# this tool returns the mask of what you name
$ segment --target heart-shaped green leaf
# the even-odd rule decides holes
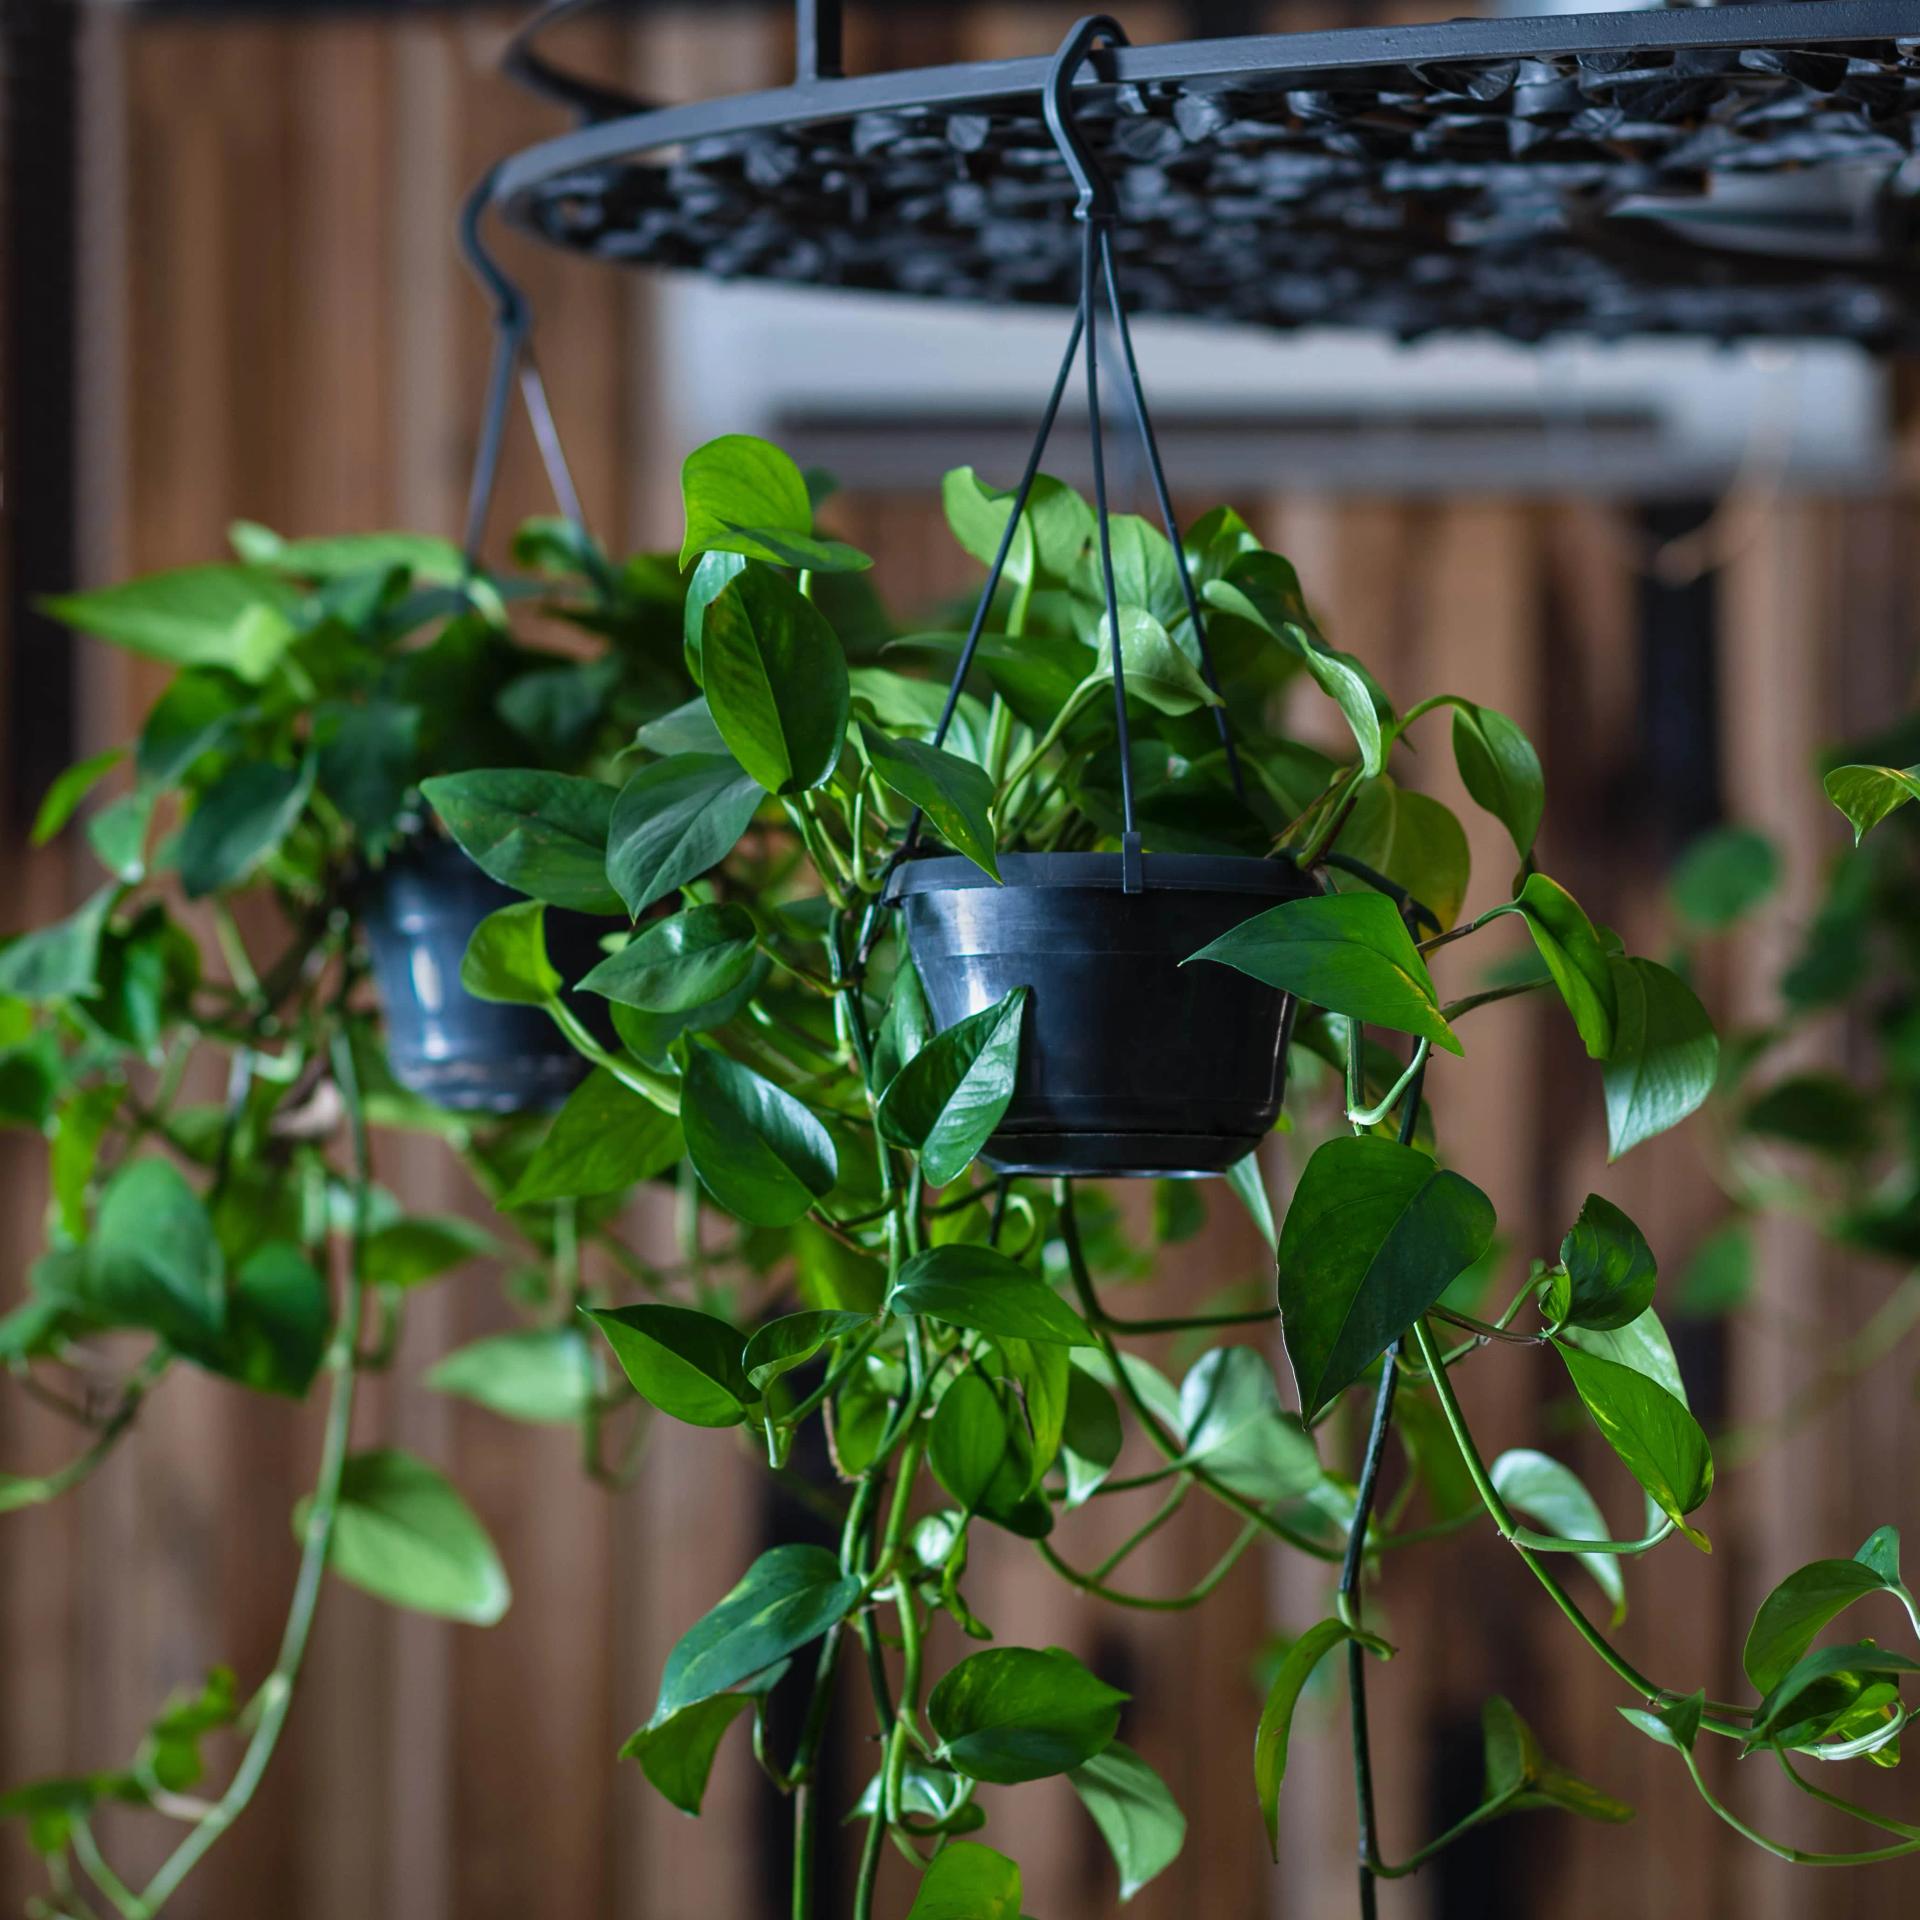
[[[1486,1195],[1460,1175],[1440,1169],[1427,1154],[1374,1135],[1337,1137],[1318,1149],[1302,1174],[1281,1233],[1278,1261],[1283,1336],[1299,1390],[1303,1417],[1310,1421],[1439,1299],[1450,1283],[1480,1257],[1492,1237],[1496,1213]]]
[[[704,1045],[693,1045],[688,1054],[682,1089],[681,1114],[688,1154],[703,1184],[722,1207],[750,1225],[790,1227],[831,1191],[838,1178],[837,1154],[825,1128],[799,1100],[748,1068]]]
[[[1020,1416],[980,1373],[971,1371],[953,1381],[942,1396],[928,1431],[928,1462],[936,1480],[970,1517],[977,1514],[1026,1538],[1041,1538],[1052,1529],[1052,1512],[1044,1496],[1033,1493],[1035,1455]]]
[[[1175,643],[1160,620],[1141,606],[1123,604],[1119,610],[1119,656],[1127,695],[1164,714],[1178,716],[1221,703],[1183,650]],[[1113,678],[1113,647],[1110,627],[1104,618],[1098,631],[1099,663],[1090,679],[1104,681]]]
[[[1920,766],[1903,769],[1865,765],[1844,765],[1828,773],[1823,784],[1828,798],[1845,814],[1855,829],[1855,845],[1885,817],[1920,794]]]
[[[508,1579],[484,1528],[448,1480],[428,1464],[398,1449],[352,1455],[345,1465],[328,1553],[329,1569],[350,1584],[393,1605],[470,1624],[491,1626],[506,1613],[511,1597]],[[312,1500],[303,1500],[294,1513],[295,1534],[304,1534],[312,1511]]]
[[[283,842],[302,814],[314,786],[315,764],[310,756],[293,768],[264,761],[249,761],[233,767],[199,798],[176,845],[175,860],[184,890],[190,898],[198,898],[238,884]]]
[[[1658,1270],[1652,1251],[1637,1226],[1620,1209],[1599,1195],[1589,1195],[1573,1228],[1564,1236],[1559,1253],[1570,1284],[1569,1324],[1607,1331],[1628,1325],[1652,1305]]]
[[[919,1153],[925,1179],[933,1186],[946,1185],[966,1170],[997,1126],[1012,1097],[1017,1076],[1022,1020],[1028,989],[1021,987],[935,1036],[909,1060],[887,1088],[875,1113],[883,1137]]]
[[[1318,896],[1288,901],[1238,924],[1181,963],[1206,960],[1226,965],[1334,1013],[1422,1037],[1456,1054],[1464,1051],[1440,1012],[1432,979],[1392,901],[1376,892]]]
[[[1702,1504],[1711,1490],[1715,1473],[1707,1438],[1687,1408],[1662,1386],[1638,1370],[1561,1341],[1556,1342],[1578,1394],[1605,1439],[1658,1506],[1689,1539],[1706,1550],[1706,1538],[1684,1518]]]
[[[918,1887],[906,1920],[1021,1920],[1022,1878],[1018,1865],[1008,1857],[978,1842],[952,1841],[936,1854]]]
[[[1634,1146],[1679,1123],[1703,1104],[1715,1083],[1720,1045],[1710,1019],[1691,989],[1672,972],[1642,958],[1611,962],[1618,1016],[1615,1043],[1602,1070],[1609,1132],[1609,1161],[1616,1160]]]
[[[751,971],[757,936],[753,918],[739,905],[701,904],[647,925],[622,949],[599,963],[579,982],[581,988],[643,1011],[664,1014],[687,1012],[732,992]]]
[[[863,1583],[855,1576],[842,1574],[834,1554],[814,1544],[789,1544],[761,1554],[738,1584],[710,1611],[685,1632],[669,1654],[649,1726],[658,1727],[689,1706],[741,1686],[821,1635],[846,1615],[860,1597]]]
[[[947,842],[998,881],[994,831],[990,813],[994,784],[982,768],[953,754],[912,739],[894,739],[863,723],[860,729],[862,742],[876,778],[922,811],[930,823]]]
[[[1472,800],[1506,827],[1523,862],[1531,856],[1544,808],[1544,779],[1537,753],[1524,732],[1501,712],[1458,699],[1453,704],[1452,746],[1458,771]]]
[[[1180,1856],[1186,1835],[1187,1820],[1160,1776],[1130,1748],[1116,1739],[1101,1753],[1075,1769],[1067,1776],[1107,1843],[1120,1875],[1119,1898],[1123,1904]]]
[[[1816,1635],[1847,1606],[1872,1594],[1894,1595],[1912,1616],[1915,1607],[1899,1577],[1897,1531],[1889,1527],[1876,1530],[1853,1558],[1818,1560],[1795,1571],[1776,1587],[1758,1609],[1743,1650],[1743,1666],[1750,1683],[1763,1694],[1775,1687],[1809,1650]]]
[[[1609,1538],[1605,1520],[1595,1500],[1578,1476],[1548,1455],[1528,1449],[1513,1449],[1498,1456],[1490,1468],[1491,1481],[1504,1502],[1543,1531],[1570,1540]],[[1612,1604],[1614,1625],[1625,1615],[1625,1588],[1617,1555],[1593,1552],[1579,1557]]]
[[[718,729],[739,764],[767,791],[786,794],[817,786],[831,775],[839,757],[849,719],[850,691],[844,653],[829,623],[783,574],[751,567],[727,584],[706,610],[701,657],[706,698]]]
[[[422,791],[456,841],[479,867],[502,885],[552,905],[594,914],[618,914],[621,903],[607,876],[608,836],[615,803],[615,790],[598,781],[555,773],[519,770],[484,770],[433,777],[422,782]]]
[[[633,1092],[606,1069],[596,1067],[568,1098],[503,1203],[512,1209],[569,1198],[588,1198],[623,1192],[637,1181],[654,1178],[680,1159],[685,1142],[677,1119]]]
[[[1184,1445],[1181,1464],[1202,1467],[1212,1479],[1267,1508],[1307,1496],[1321,1480],[1321,1468],[1311,1436],[1282,1408],[1272,1368],[1265,1356],[1248,1347],[1222,1347],[1204,1354],[1180,1383],[1180,1431]]]
[[[1112,1740],[1126,1694],[1107,1686],[1066,1650],[996,1647],[963,1659],[937,1682],[928,1700],[928,1719],[941,1742],[940,1757],[969,1777],[998,1784],[1017,1784],[1072,1770],[1104,1750]]]
[[[812,1309],[780,1317],[757,1329],[747,1344],[741,1361],[750,1385],[763,1393],[772,1381],[810,1362],[828,1343],[873,1325],[871,1316],[856,1311],[833,1309]]]
[[[1542,960],[1573,1017],[1590,1058],[1607,1059],[1616,1049],[1619,1015],[1615,965],[1583,910],[1569,893],[1543,873],[1529,874],[1516,901],[1495,913],[1518,913],[1524,920]]]
[[[633,916],[722,862],[746,830],[764,796],[764,790],[728,754],[676,754],[645,767],[630,779],[612,804],[605,844],[605,878]]]
[[[1399,885],[1433,915],[1437,925],[1432,931],[1446,931],[1455,924],[1471,878],[1471,856],[1465,832],[1450,808],[1426,795],[1403,787],[1385,774],[1362,783],[1339,841],[1339,850]],[[1334,879],[1351,891],[1363,884],[1335,874]]]
[[[688,456],[681,472],[687,528],[679,561],[683,570],[697,553],[730,552],[775,565],[823,571],[853,571],[871,566],[868,558],[849,547],[813,535],[813,505],[800,469],[781,449],[751,436],[730,434],[706,443]]]
[[[925,1314],[954,1325],[997,1336],[1083,1346],[1096,1344],[1085,1323],[1044,1281],[991,1247],[954,1243],[928,1249],[905,1263],[888,1301],[889,1311],[905,1315]]]
[[[761,1398],[742,1367],[742,1339],[728,1323],[693,1309],[656,1302],[617,1309],[580,1309],[599,1328],[638,1394],[659,1410],[690,1425],[717,1428],[739,1424]]]
[[[544,928],[545,904],[538,900],[525,900],[493,911],[474,928],[461,961],[460,987],[474,999],[495,1003],[543,1006],[559,995],[565,983],[548,958]]]
[[[521,1328],[479,1340],[444,1356],[423,1378],[428,1388],[472,1401],[505,1418],[532,1424],[573,1425],[583,1418],[592,1401],[595,1389],[589,1345],[577,1326]]]
[[[658,1724],[640,1727],[620,1748],[618,1757],[637,1761],[649,1783],[678,1810],[698,1817],[720,1741],[735,1719],[755,1705],[752,1694],[728,1691],[685,1706]]]

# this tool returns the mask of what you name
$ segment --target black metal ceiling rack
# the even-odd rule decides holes
[[[1510,18],[1118,47],[1096,53],[1075,88],[1077,119],[1121,199],[1120,260],[1135,308],[1291,327],[1335,321],[1403,336],[1477,328],[1532,340],[1556,333],[1830,337],[1895,347],[1920,339],[1909,166],[1920,116],[1920,6],[1913,0],[1775,0],[1713,9]],[[1071,185],[1042,119],[1047,57],[842,76],[839,0],[797,0],[793,85],[661,108],[556,65],[541,49],[548,29],[592,0],[561,0],[515,38],[508,71],[583,116],[580,128],[508,158],[496,172],[492,200],[508,219],[556,244],[610,261],[975,302],[1075,304],[1080,285]],[[1872,231],[1841,260],[1712,245],[1664,226],[1658,214],[1813,171],[1869,182],[1852,200]]]

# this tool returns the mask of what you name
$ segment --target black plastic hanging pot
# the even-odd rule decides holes
[[[584,1076],[588,1066],[541,1009],[476,1000],[460,986],[460,966],[471,934],[485,916],[522,898],[488,878],[453,842],[434,839],[401,848],[364,885],[360,913],[385,1018],[388,1057],[394,1076],[405,1088],[450,1109],[499,1113],[545,1109],[559,1104]],[[597,943],[605,922],[549,908],[545,917],[549,951],[564,979],[575,980],[603,957]]]
[[[1316,890],[1289,862],[1244,857],[1145,854],[1140,891],[1126,892],[1119,853],[1002,855],[1000,887],[967,859],[915,858],[896,868],[890,887],[936,1024],[941,1030],[1027,986],[1016,1092],[984,1155],[998,1171],[1030,1175],[1171,1177],[1222,1172],[1255,1149],[1277,1121],[1284,1088],[1292,998],[1226,966],[1179,963],[1236,924],[1278,903]]]

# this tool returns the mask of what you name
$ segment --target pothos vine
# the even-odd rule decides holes
[[[576,1425],[588,1470],[617,1488],[651,1417],[739,1432],[834,1537],[766,1551],[672,1649],[652,1712],[622,1750],[673,1805],[695,1814],[732,1722],[792,1809],[795,1920],[817,1912],[820,1822],[847,1813],[828,1711],[843,1667],[864,1675],[874,1732],[850,1911],[873,1920],[889,1847],[913,1870],[912,1915],[1018,1914],[1020,1868],[984,1841],[978,1789],[1065,1774],[1111,1848],[1124,1898],[1178,1858],[1186,1823],[1160,1776],[1118,1736],[1127,1700],[1065,1650],[989,1643],[934,1674],[936,1624],[991,1643],[965,1592],[976,1528],[1024,1539],[1060,1578],[1101,1603],[1162,1612],[1198,1608],[1265,1539],[1325,1568],[1329,1612],[1291,1641],[1249,1726],[1249,1810],[1274,1842],[1296,1704],[1319,1663],[1345,1649],[1362,1907],[1472,1829],[1532,1806],[1617,1822],[1630,1810],[1551,1761],[1508,1701],[1486,1704],[1484,1797],[1465,1819],[1395,1860],[1381,1844],[1368,1733],[1369,1598],[1395,1552],[1489,1523],[1722,1820],[1787,1861],[1839,1865],[1920,1852],[1920,1831],[1826,1791],[1797,1762],[1897,1757],[1910,1659],[1870,1642],[1815,1645],[1844,1608],[1883,1595],[1915,1617],[1891,1531],[1790,1575],[1761,1606],[1743,1656],[1751,1700],[1715,1701],[1640,1672],[1556,1571],[1570,1553],[1618,1621],[1626,1562],[1696,1528],[1714,1468],[1655,1309],[1656,1257],[1620,1208],[1591,1195],[1555,1253],[1503,1278],[1491,1200],[1440,1158],[1444,1058],[1504,1000],[1542,993],[1562,1004],[1597,1066],[1615,1156],[1685,1120],[1713,1086],[1718,1043],[1684,979],[1621,948],[1535,860],[1545,790],[1534,748],[1498,711],[1448,694],[1400,712],[1361,664],[1327,644],[1288,565],[1225,508],[1171,543],[1043,478],[1024,515],[965,469],[944,490],[961,544],[1007,566],[973,680],[950,707],[914,663],[954,653],[955,635],[890,636],[859,581],[867,558],[816,527],[817,492],[778,449],[736,436],[688,460],[684,552],[618,568],[564,527],[523,537],[546,602],[596,638],[594,658],[542,656],[510,639],[511,592],[405,536],[294,544],[249,530],[244,564],[78,598],[66,611],[89,631],[185,661],[133,749],[128,789],[87,821],[109,883],[71,918],[0,948],[8,1114],[50,1138],[50,1245],[0,1336],[13,1378],[90,1428],[71,1464],[0,1483],[0,1504],[24,1507],[75,1489],[120,1445],[146,1395],[181,1365],[260,1391],[331,1396],[279,1660],[245,1703],[227,1672],[169,1704],[128,1768],[35,1783],[0,1797],[48,1860],[47,1916],[153,1920],[254,1793],[286,1721],[327,1571],[401,1605],[483,1625],[507,1607],[507,1579],[478,1519],[427,1462],[351,1445],[356,1376],[393,1363],[410,1292],[482,1252],[504,1256],[525,1325],[437,1361],[427,1383],[518,1418]],[[1277,1220],[1254,1157],[1227,1174],[1271,1252],[1267,1282],[1175,1316],[1119,1315],[1111,1293],[1150,1262],[1101,1188],[998,1172],[986,1157],[1021,1074],[1025,987],[939,1027],[889,903],[903,861],[944,846],[997,880],[1006,855],[1111,850],[1125,771],[1150,861],[1159,852],[1267,855],[1312,883],[1182,958],[1290,995],[1292,1199]],[[467,945],[465,994],[545,1013],[586,1074],[554,1116],[449,1114],[394,1083],[364,975],[369,880],[437,828],[506,892]],[[1645,1499],[1645,1526],[1615,1538],[1574,1472],[1532,1448],[1485,1457],[1463,1414],[1453,1375],[1517,1348],[1548,1354]],[[1817,1854],[1754,1832],[1702,1779],[1694,1749],[1704,1735],[1769,1755],[1806,1794],[1892,1836],[1856,1853]],[[1517,884],[1471,919],[1460,824],[1395,773],[1409,730],[1445,717],[1465,790],[1514,840]],[[510,1240],[407,1214],[373,1177],[378,1131],[430,1129],[463,1154]],[[1184,1591],[1142,1592],[1127,1562],[1195,1497],[1232,1512],[1232,1544]],[[108,1861],[97,1816],[119,1804],[186,1825],[167,1864],[136,1889]],[[649,1185],[673,1195],[681,1252],[653,1265],[624,1241],[620,1209]],[[1332,700],[1352,746],[1332,759],[1272,725],[1292,692]],[[1141,1508],[1122,1544],[1089,1566],[1067,1539],[1082,1508],[1116,1498]],[[231,900],[270,894],[292,931],[283,956],[256,971]],[[1516,920],[1527,957],[1467,974],[1462,943]],[[244,1741],[222,1793],[198,1798],[204,1740],[237,1727]],[[210,1112],[181,1099],[198,1049],[225,1059],[228,1099]],[[1177,1385],[1133,1344],[1166,1334],[1206,1343]],[[1191,1229],[1186,1189],[1157,1193],[1155,1248]],[[52,833],[113,763],[85,767],[49,800]],[[808,1478],[795,1437],[818,1420],[833,1473]],[[1286,1406],[1262,1334],[1277,1323],[1298,1399]],[[178,894],[194,899],[223,966],[204,968]],[[1123,672],[1134,745],[1119,766],[1114,681]],[[592,959],[560,965],[584,922]]]

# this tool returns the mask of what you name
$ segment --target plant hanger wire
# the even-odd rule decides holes
[[[564,452],[545,386],[531,348],[532,312],[526,297],[486,247],[480,227],[493,200],[497,167],[482,176],[464,202],[457,226],[462,257],[493,301],[494,342],[484,409],[468,496],[463,545],[467,577],[480,572],[479,557],[496,486],[507,416],[515,386],[519,387],[549,484],[561,514],[585,543],[587,530],[578,494]]]
[[[1125,31],[1109,16],[1091,14],[1071,28],[1050,68],[1044,99],[1045,120],[1079,194],[1074,216],[1082,227],[1080,292],[1067,344],[958,661],[932,742],[938,748],[944,742],[1029,501],[1077,356],[1084,351],[1088,429],[1107,641],[1112,661],[1123,822],[1121,847],[1123,890],[1134,894],[1145,887],[1141,842],[1137,826],[1101,411],[1098,340],[1102,287],[1126,374],[1134,421],[1198,648],[1201,670],[1211,691],[1220,698],[1220,683],[1181,539],[1121,296],[1112,234],[1120,218],[1117,194],[1088,145],[1071,108],[1071,91],[1078,71],[1098,49],[1129,45]],[[1235,796],[1245,801],[1244,780],[1224,703],[1213,710]],[[910,852],[919,826],[916,816],[901,851]]]

